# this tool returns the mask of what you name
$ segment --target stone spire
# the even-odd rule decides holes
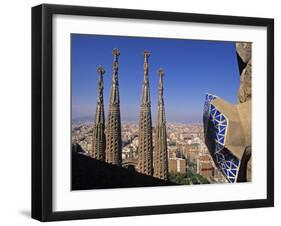
[[[152,176],[153,174],[153,161],[152,132],[151,109],[150,93],[149,89],[148,70],[148,58],[151,54],[147,51],[144,51],[144,77],[142,89],[141,110],[140,110],[139,133],[139,142],[138,153],[139,157],[138,164],[138,169],[140,173],[146,174]]]
[[[168,180],[168,166],[167,145],[167,141],[166,126],[165,111],[164,107],[163,90],[163,81],[164,71],[161,69],[159,69],[159,76],[158,97],[158,112],[156,129],[155,138],[155,158],[154,173],[154,177],[156,177],[164,180]]]
[[[109,108],[108,118],[108,122],[106,130],[106,162],[120,166],[121,166],[122,162],[122,149],[121,130],[120,107],[119,91],[118,76],[118,56],[120,55],[119,50],[115,48],[113,51],[114,60],[113,63],[113,74],[111,90]]]
[[[91,157],[103,161],[105,161],[105,135],[104,131],[105,127],[104,111],[103,92],[103,75],[105,71],[100,65],[97,70],[98,74],[99,74],[98,91],[98,96],[96,108],[95,119],[93,129],[93,135],[92,148]]]

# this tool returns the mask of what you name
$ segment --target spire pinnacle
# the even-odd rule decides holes
[[[163,78],[165,74],[164,70],[161,68],[158,70],[159,78],[159,90],[160,88],[163,89]]]
[[[104,73],[105,75],[106,70],[105,72],[104,68],[100,65],[97,70],[98,73],[101,77]]]
[[[101,67],[103,66],[99,66],[97,70],[98,74],[99,74],[98,89],[98,96],[96,108],[95,119],[93,129],[93,135],[92,148],[91,157],[103,161],[105,160],[105,135],[104,131],[105,127],[104,113],[103,94],[103,75],[106,71]]]
[[[145,84],[148,83],[148,59],[151,54],[151,53],[146,50],[144,52],[144,80]]]
[[[144,58],[147,63],[147,61],[148,57],[152,54],[148,51],[146,50],[144,50]]]
[[[163,78],[165,74],[163,69],[161,67],[158,71],[159,77],[159,82],[158,89],[159,93],[158,97],[159,95],[158,100],[158,104],[164,104],[163,95]]]
[[[154,176],[156,177],[164,180],[168,180],[168,166],[167,145],[166,123],[164,106],[163,91],[163,82],[164,70],[160,68],[158,71],[159,76],[158,97],[158,110],[157,121],[155,137],[155,157]]]
[[[117,48],[114,48],[112,52],[114,57],[118,57],[120,54],[120,53]]]
[[[118,72],[119,66],[118,61],[118,57],[120,54],[120,53],[117,48],[114,48],[112,52],[114,57],[113,62],[113,70],[112,85],[111,89],[110,104],[115,104],[119,103],[119,95]]]
[[[112,52],[113,56],[114,56],[113,67],[113,81],[116,83],[118,83],[117,76],[118,78],[118,58],[120,55],[120,53],[117,48],[114,48]]]
[[[145,50],[144,53],[144,79],[142,87],[141,110],[140,110],[139,133],[139,144],[138,151],[139,149],[138,170],[139,172],[145,174],[152,176],[153,174],[153,149],[152,145],[153,141],[152,136],[152,123],[151,116],[150,95],[148,75],[148,58],[151,54],[149,52]]]
[[[109,105],[108,118],[108,122],[106,130],[106,162],[120,166],[121,166],[122,162],[122,150],[121,129],[120,106],[119,92],[118,75],[118,57],[120,54],[117,48],[116,48],[112,50],[113,58],[113,74],[112,81],[110,98]]]
[[[158,70],[158,73],[161,80],[162,78],[165,74],[164,70],[161,68]]]
[[[97,70],[97,71],[99,75],[98,87],[99,99],[102,98],[103,98],[103,75],[104,75],[106,71],[104,70],[102,66],[99,66]]]

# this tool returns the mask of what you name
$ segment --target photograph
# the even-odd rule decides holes
[[[268,207],[274,206],[274,18],[268,18],[218,13],[209,14],[154,10],[96,7],[76,5],[63,5],[44,4],[32,7],[32,193],[31,217],[41,221],[52,221],[135,216]]]
[[[212,186],[216,184],[251,183],[252,177],[252,42],[244,42],[147,37],[70,33],[71,69],[71,156],[71,190],[82,190],[166,186]]]

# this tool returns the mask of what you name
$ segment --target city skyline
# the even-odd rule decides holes
[[[226,183],[226,180],[216,167],[204,143],[203,126],[194,124],[185,125],[169,123],[167,125],[167,139],[168,169],[168,181],[178,184]],[[132,124],[122,124],[122,167],[126,169],[130,168],[139,171],[138,164],[139,155],[138,151],[139,143],[139,129],[137,124]],[[89,123],[82,123],[79,125],[73,126],[72,133],[72,139],[73,151],[81,153],[87,156],[91,153],[91,147],[93,126]],[[164,180],[165,178],[155,173],[152,177]],[[157,159],[153,158],[156,160],[154,167],[155,172],[157,172]],[[157,145],[154,141],[154,152],[156,155]],[[153,135],[156,139],[157,130],[153,130]],[[110,183],[105,186],[111,186]],[[185,177],[183,173],[187,173]],[[179,182],[179,177],[181,178]]]
[[[186,123],[202,121],[202,114],[204,99],[204,94],[207,92],[219,94],[231,103],[235,103],[237,99],[237,89],[239,86],[239,72],[237,68],[237,62],[236,55],[232,53],[235,48],[235,43],[229,42],[206,41],[196,40],[183,40],[108,36],[84,35],[72,34],[72,119],[87,118],[90,120],[94,117],[97,97],[96,89],[98,80],[96,73],[96,69],[100,64],[105,68],[106,72],[104,76],[104,90],[105,112],[108,112],[108,105],[112,75],[112,60],[111,53],[112,49],[116,47],[120,50],[119,69],[119,75],[121,120],[137,122],[139,117],[139,106],[141,98],[141,86],[143,77],[142,64],[142,51],[147,48],[151,51],[149,76],[150,82],[152,121],[156,122],[157,110],[158,80],[157,69],[162,66],[166,74],[165,97],[167,122]],[[216,81],[212,81],[211,77],[216,78]],[[186,76],[180,71],[185,71]]]

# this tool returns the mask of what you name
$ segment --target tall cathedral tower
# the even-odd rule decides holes
[[[138,164],[138,169],[140,173],[146,174],[152,176],[153,174],[153,152],[152,141],[153,143],[152,135],[152,131],[151,108],[151,104],[149,87],[148,72],[148,57],[150,56],[150,52],[144,51],[144,77],[142,89],[141,110],[140,110],[139,133],[139,142],[138,153],[139,157]]]
[[[163,81],[164,71],[161,69],[159,69],[159,76],[158,97],[158,112],[156,129],[155,138],[155,158],[154,173],[154,177],[156,177],[164,180],[168,180],[168,166],[167,145],[167,141],[166,126],[165,111],[164,107],[163,90]]]
[[[120,166],[121,166],[122,162],[122,149],[121,130],[120,107],[119,91],[118,74],[118,56],[120,55],[119,50],[115,48],[113,51],[114,60],[113,63],[113,74],[111,90],[109,108],[108,118],[108,122],[106,130],[106,162]]]
[[[99,75],[98,88],[98,96],[96,108],[95,119],[93,129],[93,135],[92,148],[91,157],[103,161],[105,161],[105,135],[104,131],[105,127],[104,111],[103,92],[103,75],[105,71],[101,66],[99,67],[98,67],[97,71]]]

